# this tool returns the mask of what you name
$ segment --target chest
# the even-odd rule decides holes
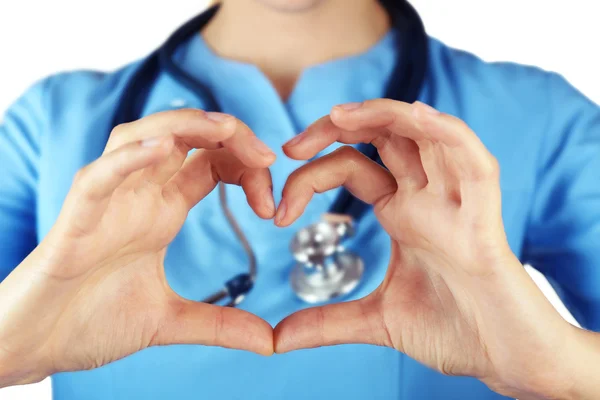
[[[191,211],[181,231],[170,246],[165,263],[167,279],[175,291],[190,299],[199,300],[220,289],[228,279],[247,270],[248,258],[245,250],[226,219],[217,191],[213,191]],[[288,228],[278,228],[270,221],[264,221],[256,216],[247,204],[243,191],[239,187],[227,186],[228,205],[236,221],[249,241],[258,263],[259,275],[255,288],[244,305],[274,324],[289,313],[305,305],[295,297],[289,283],[289,274],[294,261],[288,247],[292,238],[299,229],[318,220],[331,206],[338,194],[336,190],[315,196],[298,221]],[[537,148],[531,136],[520,134],[518,140],[514,132],[520,132],[524,129],[517,118],[468,112],[462,114],[454,103],[425,98],[421,99],[462,118],[478,133],[484,143],[500,162],[504,222],[511,248],[518,254],[523,240],[535,177],[535,155],[530,150]],[[55,156],[43,158],[40,179],[38,233],[42,238],[55,221],[74,175],[77,170],[101,154],[109,132],[97,132],[102,125],[91,120],[75,120],[56,128],[66,132],[63,140],[46,142],[44,154]],[[355,297],[366,295],[380,283],[384,276],[389,258],[389,239],[372,213],[368,212],[358,227],[356,235],[347,245],[365,260],[366,270],[364,281],[355,293]],[[287,158],[281,151],[281,145],[304,127],[296,126],[278,113],[262,118],[254,118],[249,124],[258,136],[277,152],[278,159],[271,170],[276,203],[280,198],[280,194],[287,178],[301,163]],[[202,99],[188,94],[181,96],[153,96],[147,105],[146,114],[174,107],[203,107]],[[330,109],[324,104],[315,114],[326,114]]]
[[[442,384],[440,376],[417,365],[404,365],[408,360],[393,350],[363,346],[351,347],[334,347],[267,358],[215,348],[175,346],[148,350],[85,375],[64,374],[55,379],[56,392],[72,393],[73,389],[91,391],[97,396],[114,397],[127,386],[137,395],[145,393],[149,399],[164,391],[164,397],[176,392],[180,398],[196,398],[199,382],[203,383],[202,389],[221,393],[223,388],[234,397],[249,397],[247,387],[268,381],[274,394],[304,393],[313,398],[340,397],[355,398],[415,398],[415,393],[453,386],[456,380]],[[225,216],[216,190],[192,209],[180,232],[169,247],[165,263],[167,280],[173,289],[186,298],[200,300],[220,289],[228,279],[247,270],[248,257]],[[228,205],[256,255],[259,275],[255,286],[241,307],[260,316],[273,325],[291,313],[308,306],[295,296],[289,283],[290,271],[294,263],[288,244],[298,229],[316,221],[332,204],[337,194],[335,190],[315,197],[299,220],[290,227],[282,229],[256,217],[248,205],[240,188],[229,186],[227,190]],[[477,132],[486,146],[499,160],[502,172],[503,215],[508,238],[513,251],[520,252],[527,221],[532,184],[535,179],[535,156],[529,152],[538,147],[531,136],[520,134],[528,129],[515,117],[461,111],[454,102],[424,96],[423,101],[462,118]],[[108,137],[108,114],[69,118],[53,128],[62,134],[59,139],[45,142],[39,179],[38,234],[41,240],[54,223],[77,170],[101,154]],[[347,246],[365,260],[365,274],[361,285],[346,300],[362,297],[374,290],[383,279],[389,259],[389,238],[372,213],[368,212]],[[301,163],[287,159],[280,150],[280,145],[304,128],[285,119],[278,121],[275,116],[252,121],[249,126],[278,154],[278,160],[272,171],[276,203],[287,178]],[[146,114],[176,107],[203,107],[202,100],[189,93],[156,95],[148,104]],[[468,393],[482,392],[475,397],[482,398],[490,392],[473,381]],[[324,115],[329,112],[329,105],[324,105],[313,113]],[[231,386],[229,379],[232,374],[240,384]],[[99,385],[81,384],[86,377]],[[87,391],[79,397],[94,398]],[[324,394],[321,388],[332,388]],[[434,380],[441,385],[431,385]]]

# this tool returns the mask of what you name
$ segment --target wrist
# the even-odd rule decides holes
[[[573,344],[580,341],[577,330],[560,315],[531,278],[517,258],[513,255],[499,258],[499,264],[493,266],[494,273],[479,286],[480,294],[479,304],[487,306],[482,311],[489,315],[495,315],[485,323],[496,342],[491,345],[499,351],[493,355],[493,372],[483,381],[492,389],[503,395],[523,400],[530,399],[586,399],[574,393],[574,381],[577,373],[579,346]]]
[[[523,361],[513,360],[515,365],[510,371],[506,370],[500,373],[493,379],[483,380],[491,389],[502,395],[521,400],[574,400],[597,399],[599,396],[585,397],[577,382],[577,369],[582,367],[571,362],[578,359],[570,350],[568,345],[540,351],[531,350]],[[570,336],[565,338],[565,343],[570,342],[574,339]],[[527,350],[522,350],[527,353]]]
[[[16,267],[0,285],[0,387],[33,383],[41,381],[53,372],[53,363],[47,352],[45,344],[52,328],[43,323],[51,313],[54,305],[59,304],[66,294],[65,285],[48,278],[47,267],[47,260],[40,256],[39,248],[36,248],[23,262]]]
[[[564,344],[545,351],[547,356],[534,353],[529,356],[533,362],[528,374],[522,371],[517,376],[510,374],[503,374],[503,379],[491,380],[485,383],[493,390],[503,395],[522,400],[596,400],[600,398],[600,381],[597,376],[600,369],[600,334],[578,328],[564,320],[565,329],[560,330],[564,340]]]
[[[51,374],[49,373],[45,373],[43,368],[39,368],[41,363],[27,361],[25,358],[21,357],[18,358],[10,356],[7,352],[0,350],[0,388],[11,386],[28,384],[40,382]]]
[[[564,373],[572,377],[572,383],[569,388],[562,393],[560,399],[570,400],[575,399],[579,400],[596,399],[600,398],[600,381],[598,378],[598,371],[600,371],[600,334],[593,332],[587,331],[571,325],[571,333],[569,343],[569,358],[566,364]]]

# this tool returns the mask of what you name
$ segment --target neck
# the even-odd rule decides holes
[[[222,57],[256,65],[270,79],[282,98],[287,98],[300,74],[305,68],[328,61],[361,53],[367,50],[383,37],[390,27],[389,17],[377,0],[330,0],[322,1],[310,9],[296,12],[284,12],[265,5],[256,0],[225,0],[218,12],[202,32],[205,41],[216,53]],[[352,6],[348,6],[348,1],[352,1]]]

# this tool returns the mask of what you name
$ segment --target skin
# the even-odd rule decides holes
[[[181,228],[189,210],[212,190],[219,181],[243,186],[251,206],[260,217],[272,219],[275,209],[271,192],[271,178],[267,168],[276,157],[243,123],[223,114],[208,114],[198,110],[182,110],[156,114],[130,124],[119,126],[112,132],[103,156],[78,172],[55,226],[39,246],[0,286],[0,386],[37,381],[53,373],[96,368],[150,346],[193,343],[243,349],[266,355],[273,353],[271,326],[256,316],[238,309],[213,306],[183,299],[170,289],[164,275],[164,259],[166,248]],[[187,152],[193,148],[201,149],[186,159]]]
[[[381,99],[336,107],[283,148],[288,157],[306,161],[333,142],[375,144],[387,170],[347,147],[303,165],[288,178],[281,203],[274,209],[269,168],[276,158],[242,122],[230,116],[193,110],[180,110],[155,114],[116,128],[111,134],[104,155],[78,173],[54,227],[35,250],[0,285],[0,387],[38,381],[53,373],[96,368],[152,345],[199,344],[241,349],[267,355],[305,348],[350,343],[363,343],[392,347],[445,374],[475,376],[497,392],[522,399],[593,399],[599,397],[600,340],[597,334],[575,328],[561,318],[531,280],[507,244],[501,214],[498,163],[469,128],[459,120],[424,106]],[[274,330],[265,321],[245,311],[197,303],[181,298],[169,288],[164,275],[164,251],[180,229],[189,211],[221,181],[241,185],[253,210],[262,218],[274,218],[277,225],[287,226],[300,216],[313,194],[345,185],[355,196],[373,205],[377,217],[393,243],[387,276],[377,290],[362,300],[303,310],[284,319]],[[331,55],[356,54],[381,38],[382,8],[373,0],[356,0],[356,7],[343,7],[347,0],[228,0],[203,34],[214,50],[226,57],[260,65],[284,99],[302,69]],[[290,50],[303,56],[292,59],[281,55]],[[284,25],[292,34],[272,35]],[[191,148],[200,150],[185,158]]]
[[[223,2],[218,12],[203,30],[202,35],[205,41],[215,53],[223,57],[257,66],[266,76],[283,99],[287,99],[303,70],[314,65],[364,52],[376,43],[389,31],[390,23],[387,13],[376,0],[352,0],[352,7],[348,7],[348,0],[228,0]]]
[[[554,309],[530,278],[508,245],[502,224],[498,164],[473,132],[461,121],[418,103],[414,105],[381,99],[338,107],[283,147],[286,154],[294,159],[308,160],[333,142],[352,144],[366,142],[376,146],[387,170],[349,146],[304,165],[289,177],[274,221],[280,226],[286,226],[300,216],[312,195],[343,185],[361,200],[374,205],[374,213],[392,240],[392,251],[386,278],[375,291],[361,300],[307,309],[285,318],[275,329],[275,350],[280,353],[297,349],[349,343],[363,343],[392,347],[445,374],[477,377],[500,394],[521,398],[591,398],[600,389],[592,376],[585,384],[580,382],[582,371],[581,357],[594,359],[593,365],[598,365],[598,336],[586,345],[595,356],[585,355],[575,348],[585,341],[583,332],[567,323]],[[586,385],[590,386],[587,392],[572,394]]]

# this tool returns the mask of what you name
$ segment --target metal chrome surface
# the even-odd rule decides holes
[[[348,252],[342,252],[334,255],[330,260],[326,260],[320,268],[308,267],[301,263],[297,263],[293,268],[290,277],[290,282],[294,291],[300,298],[308,303],[319,303],[343,296],[349,293],[358,286],[364,271],[364,265],[362,259],[355,254]]]

